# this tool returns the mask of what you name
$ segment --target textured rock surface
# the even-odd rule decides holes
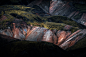
[[[30,26],[26,25],[25,27],[24,23],[22,27],[21,26],[18,28],[16,28],[16,25],[18,24],[13,23],[13,27],[11,31],[10,27],[9,29],[1,30],[0,31],[1,34],[13,37],[17,39],[31,41],[43,41],[52,43],[59,46],[60,47],[65,50],[68,48],[69,48],[79,41],[80,40],[86,35],[85,31],[86,32],[85,28],[84,30],[83,28],[81,32],[81,30],[79,30],[71,34],[71,31],[62,31],[58,30],[58,31],[54,29],[53,31],[52,29],[52,31],[42,27],[32,26],[33,25]]]
[[[82,12],[81,11],[83,10],[79,10],[78,12],[77,8],[74,7],[76,6],[71,6],[70,3],[72,2],[67,2],[65,3],[61,1],[60,2],[58,1],[52,1],[52,3],[50,5],[50,9],[49,10],[50,14],[54,15],[58,15],[65,16],[72,19],[73,20],[84,25],[85,25],[85,13],[86,11]],[[84,9],[86,10],[85,7]]]
[[[32,2],[34,4],[30,7],[28,7],[24,5],[5,5],[0,6],[0,33],[4,34],[5,35],[11,36],[11,37],[12,38],[13,35],[16,39],[19,39],[23,40],[25,39],[31,41],[41,41],[43,38],[43,41],[50,42],[56,45],[57,45],[59,40],[63,39],[62,42],[60,41],[62,44],[58,47],[60,47],[69,51],[83,48],[86,48],[86,44],[85,41],[86,43],[85,35],[85,30],[83,29],[82,30],[82,31],[84,30],[84,32],[82,32],[82,34],[79,34],[75,32],[78,30],[83,26],[76,23],[77,22],[82,24],[85,25],[85,21],[86,17],[85,19],[86,13],[85,6],[80,4],[81,5],[77,4],[74,4],[74,5],[70,2],[64,2],[60,0],[55,2],[53,1],[47,1],[47,2],[43,0],[38,1],[40,2],[35,1],[37,2],[36,4]],[[3,43],[3,44],[0,44],[3,45],[4,44],[3,48],[4,46],[5,48],[6,46],[5,51],[8,49],[6,48],[8,48],[9,51],[11,49],[7,47],[8,45],[9,47],[8,41],[10,43],[11,40],[11,43],[12,41],[12,39],[10,40],[9,39],[10,37],[9,37],[7,38],[8,40],[3,40],[6,41],[6,42],[4,42],[1,39],[1,43]],[[21,53],[23,53],[21,54],[26,54],[29,52],[23,51],[19,51],[20,53],[18,53],[20,57]],[[78,54],[79,57],[83,57],[84,53],[86,52],[84,51],[82,55],[82,53]],[[60,36],[62,35],[61,31],[66,31],[66,33],[62,33],[65,35],[63,35],[64,37]],[[15,25],[15,29],[12,29],[13,27],[12,23],[16,23]],[[13,48],[14,50],[10,52],[13,52],[15,50],[15,52],[11,54],[13,55],[16,51],[15,47]],[[77,55],[76,54],[76,52],[72,51],[75,52],[71,54]],[[2,50],[2,54],[3,53],[5,53],[2,48]],[[15,1],[14,4],[15,4],[15,2],[19,3],[17,2],[19,1]],[[51,16],[53,15],[55,15],[57,16]],[[5,45],[6,43],[8,44],[5,46]],[[61,16],[58,16],[56,15],[60,15]],[[14,32],[11,31],[14,30]],[[19,44],[18,48],[20,46]],[[50,55],[52,53],[51,51]],[[78,26],[82,26],[81,27],[80,27]],[[0,37],[2,37],[1,35]],[[5,37],[4,35],[3,37]],[[35,49],[34,47],[33,49]],[[64,17],[65,16],[67,17]],[[72,19],[69,19],[70,18]],[[83,27],[84,28],[86,27]]]

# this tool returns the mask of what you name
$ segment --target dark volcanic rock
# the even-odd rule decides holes
[[[43,14],[44,12],[44,14],[46,13],[42,10],[44,9],[42,9],[38,6],[37,5],[33,5],[33,8],[36,8],[32,10],[34,11],[34,12],[39,14]]]
[[[18,41],[20,40],[9,36],[8,36],[0,34],[0,45],[1,47],[0,48],[10,43],[11,42]]]
[[[50,57],[53,57],[54,56],[54,57],[57,56],[57,57],[61,57],[62,56],[63,57],[64,56],[64,57],[69,57],[73,55],[68,53],[60,48],[61,48],[53,44],[50,43],[47,43],[47,42],[30,42],[30,41],[18,41],[13,38],[10,38],[10,37],[8,38],[8,37],[5,37],[5,35],[4,35],[4,38],[3,35],[0,34],[0,43],[3,43],[3,45],[2,44],[0,44],[1,47],[0,47],[0,55],[4,57],[4,56],[8,56],[8,57],[29,57],[30,56],[30,57],[37,56],[37,57],[50,56]],[[7,40],[6,42],[5,40]],[[11,41],[9,42],[9,41]],[[11,39],[11,40],[10,39]],[[14,41],[15,40],[15,41]],[[4,55],[3,55],[4,54]]]

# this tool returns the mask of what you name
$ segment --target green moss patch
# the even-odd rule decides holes
[[[78,24],[74,21],[66,17],[62,16],[53,16],[47,19],[50,19],[54,22],[58,23],[59,21],[65,24],[67,24],[73,26],[78,27]]]
[[[27,7],[22,5],[3,5],[3,6],[0,6],[1,8],[0,10],[2,10],[1,15],[5,14],[5,15],[8,19],[5,20],[0,22],[1,25],[2,25],[2,28],[7,28],[9,25],[6,25],[6,22],[9,22],[10,23],[10,26],[11,26],[13,21],[14,21],[17,17],[18,19],[22,19],[23,21],[26,22],[26,24],[28,24],[28,25],[39,26],[39,27],[44,27],[48,29],[57,29],[57,30],[60,30],[64,28],[65,25],[65,23],[66,25],[71,25],[71,26],[78,27],[77,23],[75,21],[72,21],[71,19],[68,18],[63,16],[48,16],[48,17],[41,17],[42,16],[36,15],[36,14],[33,14],[33,11],[32,11],[35,8]],[[74,28],[71,31],[73,32],[76,31],[77,29]],[[52,22],[50,23],[50,22],[48,22],[49,20],[50,19]],[[28,10],[26,11],[26,9]],[[8,9],[10,9],[8,10]],[[62,22],[60,23],[60,22]],[[2,9],[3,9],[3,10]],[[7,9],[7,10],[6,9]]]

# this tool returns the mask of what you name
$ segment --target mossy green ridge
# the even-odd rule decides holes
[[[58,23],[59,21],[65,24],[67,24],[73,26],[78,27],[78,24],[74,21],[66,17],[62,16],[52,16],[47,18],[50,19],[54,22]]]
[[[60,30],[63,29],[66,24],[62,23],[58,23],[50,22],[46,22],[44,25],[45,28],[53,30],[54,29]]]
[[[52,22],[46,22],[44,25],[45,28],[50,29],[51,29],[64,30],[63,28],[67,25],[69,25],[73,26],[71,29],[71,31],[72,33],[79,29],[80,28],[76,22],[66,17],[62,16],[51,16],[46,18],[52,20]],[[60,20],[61,23],[59,23]]]
[[[71,25],[77,27],[78,27],[77,23],[73,21],[72,20],[67,18],[68,17],[56,16],[42,17],[38,15],[34,14],[33,13],[33,9],[36,9],[34,8],[29,7],[22,5],[4,5],[0,6],[1,15],[5,15],[8,19],[1,21],[0,23],[2,26],[2,28],[7,28],[9,25],[5,25],[7,24],[5,23],[9,21],[11,24],[10,25],[12,25],[12,22],[15,20],[13,19],[19,18],[17,19],[21,19],[28,24],[35,26],[44,27],[48,29],[55,29],[60,30],[58,29],[63,29],[64,25],[58,25],[60,24],[64,24]],[[46,23],[49,23],[48,20],[49,19],[53,20],[52,21],[52,23],[47,25]],[[64,22],[62,23],[57,23],[60,21]],[[53,23],[56,22],[55,24]],[[29,10],[26,10],[27,9]],[[14,15],[16,16],[13,16]],[[48,27],[47,28],[47,26],[48,26]],[[74,29],[74,31],[75,31],[75,30]]]
[[[22,5],[2,5],[4,6],[0,6],[0,10],[1,12],[0,16],[3,15],[4,15],[8,18],[7,19],[0,22],[0,23],[2,26],[2,28],[5,28],[9,25],[6,25],[6,22],[10,21],[9,22],[15,21],[13,20],[18,17],[17,16],[17,15],[20,16],[24,17],[22,19],[28,24],[36,22],[34,21],[38,22],[38,20],[42,21],[38,23],[40,23],[44,20],[46,19],[32,13],[32,9],[34,8],[24,6]],[[15,17],[10,14],[17,14]],[[24,10],[28,9],[29,11],[28,12]],[[18,7],[18,11],[17,9]],[[31,21],[28,21],[29,20]]]

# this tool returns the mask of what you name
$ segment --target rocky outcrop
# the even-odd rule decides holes
[[[59,31],[55,30],[52,30],[54,31],[50,30],[46,29],[46,28],[34,26],[29,26],[27,25],[23,27],[22,25],[21,28],[19,28],[21,27],[17,28],[15,23],[13,23],[13,27],[11,31],[11,29],[0,30],[0,32],[1,34],[9,36],[17,39],[31,41],[37,41],[35,42],[39,41],[37,42],[43,41],[52,43],[60,47],[65,50],[70,47],[72,46],[84,37],[86,33],[85,34],[86,30],[86,29],[80,30],[77,31],[71,34],[71,31],[63,31],[57,30]],[[72,28],[68,28],[65,30],[70,29],[69,30]],[[63,28],[65,29],[65,27]]]
[[[20,5],[6,5],[0,6],[0,11],[2,11],[0,15],[0,33],[0,46],[1,44],[0,50],[0,54],[4,54],[10,57],[18,57],[23,55],[29,56],[33,56],[33,52],[31,51],[34,51],[37,56],[40,54],[40,57],[43,55],[47,54],[47,56],[59,56],[61,57],[62,54],[62,56],[70,57],[69,53],[65,54],[67,53],[61,49],[68,50],[72,50],[82,48],[86,48],[86,29],[80,29],[80,27],[78,26],[76,22],[81,23],[84,24],[85,24],[85,19],[86,14],[79,11],[76,11],[73,5],[70,5],[71,3],[60,1],[62,0],[56,1],[48,1],[40,0],[39,2],[35,1],[36,2],[32,2],[31,7],[24,6]],[[61,15],[59,16],[50,16],[52,15]],[[45,16],[45,15],[47,14],[47,16],[46,17],[42,17]],[[48,45],[52,45],[50,46],[48,48]],[[71,20],[69,19],[70,18],[73,19]],[[2,27],[7,26],[4,28]],[[75,56],[70,55],[73,57]],[[57,46],[59,48],[56,48]],[[54,50],[54,52],[51,51]],[[58,53],[62,52],[61,53],[61,54]],[[72,53],[72,54],[76,55],[73,53]],[[69,17],[69,18],[66,18],[67,17]],[[17,2],[16,0],[15,2]],[[55,48],[53,48],[54,46]],[[37,52],[38,54],[36,54]],[[2,56],[4,57],[4,55]],[[48,2],[50,3],[47,3]],[[34,8],[31,8],[32,7]],[[49,14],[50,13],[52,14]],[[54,23],[55,22],[57,23]],[[48,51],[45,51],[46,50]],[[78,55],[80,57],[81,55],[80,56]]]
[[[65,40],[67,40],[67,38],[69,39],[74,36],[72,34],[72,36],[70,35],[75,32],[77,32],[75,31],[79,29],[79,27],[76,22],[73,21],[65,17],[59,16],[54,16],[42,17],[38,14],[41,14],[37,11],[38,12],[34,11],[34,10],[35,9],[26,6],[16,5],[11,5],[5,6],[7,5],[2,5],[4,6],[1,6],[0,10],[2,10],[2,7],[4,11],[5,11],[2,16],[6,16],[7,18],[8,19],[3,19],[5,18],[1,17],[2,21],[0,21],[1,22],[0,24],[3,24],[3,27],[8,24],[4,24],[7,22],[10,24],[5,28],[3,28],[0,30],[0,34],[1,33],[5,35],[9,35],[7,36],[13,37],[17,39],[31,41],[37,41],[41,42],[39,41],[44,41],[52,43],[56,45],[59,45],[59,46],[63,43],[64,43]],[[75,43],[76,43],[79,41],[77,40],[77,42],[75,40],[75,42],[74,41],[72,45],[70,44],[72,46],[68,46],[70,45],[68,44],[66,49],[75,45]],[[33,8],[40,9],[40,7],[35,5],[36,6],[32,6],[35,7]],[[65,31],[65,33],[61,33],[60,35],[60,32],[63,31]],[[65,49],[64,46],[60,46],[64,49]],[[78,12],[74,15],[76,15],[80,12]],[[9,9],[11,10],[10,11],[6,11]],[[72,39],[75,39],[79,37],[75,37],[75,38]],[[72,37],[70,37],[68,38],[69,37],[67,36],[71,36]],[[10,7],[8,9],[8,6]],[[10,9],[11,7],[13,9]],[[34,12],[33,14],[33,10]],[[62,30],[60,31],[58,30]],[[81,40],[80,38],[79,40]],[[16,10],[13,10],[14,9]],[[54,23],[55,22],[57,23]],[[76,33],[75,34],[76,36]],[[70,41],[71,43],[71,40]],[[58,43],[59,41],[59,44]]]
[[[82,12],[77,11],[73,5],[70,5],[71,2],[65,2],[65,3],[62,1],[52,1],[52,3],[50,5],[49,9],[49,13],[52,15],[58,15],[65,16],[69,18],[70,18],[78,23],[82,24],[82,25],[86,26],[86,25],[85,22],[86,24],[85,19],[85,13],[80,13]]]
[[[85,24],[85,18],[83,18],[83,20],[79,20],[82,19],[82,17],[85,17],[83,14],[86,14],[77,10],[76,7],[73,5],[73,2],[70,1],[68,3],[67,1],[61,1],[61,0],[58,0],[58,1],[46,1],[46,2],[45,1],[41,1],[40,3],[36,4],[35,5],[39,6],[40,8],[43,9],[46,13],[49,13],[50,15],[60,15],[60,16],[65,16],[72,19],[72,20],[76,21],[78,23],[82,24],[82,25],[86,26]],[[84,20],[84,21],[83,20]]]

